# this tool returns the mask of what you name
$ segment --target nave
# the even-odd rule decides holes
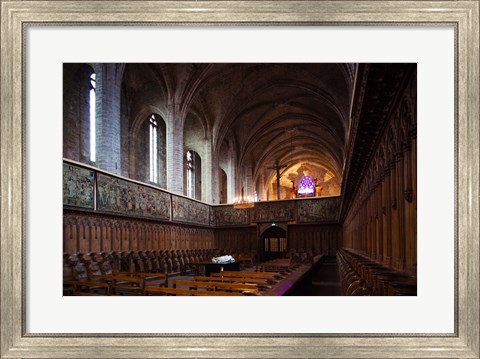
[[[63,229],[64,283],[65,295],[171,295],[176,294],[243,295],[415,295],[417,270],[417,69],[415,63],[241,63],[235,64],[203,63],[65,63],[64,68],[63,157]],[[212,258],[229,254],[235,258],[235,268],[223,268],[221,278],[211,267]]]
[[[278,296],[291,295],[295,296],[370,295],[416,295],[416,279],[375,262],[357,253],[344,250],[338,251],[336,257],[306,253],[289,252],[286,258],[275,259],[264,262],[258,262],[254,253],[236,253],[235,270],[230,271],[227,264],[220,264],[207,273],[206,268],[211,264],[210,257],[232,252],[228,250],[205,250],[150,251],[73,254],[64,254],[64,266],[63,295],[86,296],[104,295],[111,296],[137,295],[202,296]]]

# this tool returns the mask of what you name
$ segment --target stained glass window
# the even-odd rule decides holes
[[[301,196],[314,195],[315,191],[315,181],[312,177],[308,176],[303,176],[300,180],[298,184],[298,195]]]

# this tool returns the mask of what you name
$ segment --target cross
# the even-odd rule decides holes
[[[274,169],[276,170],[277,182],[277,199],[280,200],[280,169],[288,166],[286,165],[288,164],[279,164],[278,158],[275,163],[275,165],[266,168],[270,169]]]

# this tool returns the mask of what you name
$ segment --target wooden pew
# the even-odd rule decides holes
[[[215,277],[231,277],[246,278],[267,279],[274,280],[283,278],[283,277],[280,273],[274,272],[259,272],[239,271],[222,271],[224,272],[214,273],[210,274]]]
[[[255,284],[260,287],[269,288],[274,284],[279,282],[276,280],[256,278],[232,277],[217,277],[219,276],[214,277],[210,276],[211,277],[205,276],[195,276],[193,279],[196,281],[202,281],[206,282],[210,281],[225,282],[234,283]]]
[[[121,284],[120,283],[119,279],[126,278],[126,282],[130,282],[129,278],[139,278],[144,280],[145,282],[155,280],[159,280],[159,286],[168,286],[168,275],[159,273],[154,273],[132,272],[118,272],[113,274],[100,274],[90,275],[89,278],[96,280],[101,280],[110,282],[117,279],[117,284]]]
[[[189,287],[189,289],[193,289],[204,288],[216,291],[220,289],[228,291],[233,291],[240,292],[246,294],[246,293],[254,295],[257,295],[259,291],[257,284],[242,284],[236,283],[214,282],[210,281],[210,282],[195,281],[183,280],[173,280],[173,288],[177,288],[177,285],[184,285]]]
[[[92,281],[83,281],[70,280],[64,281],[64,285],[67,284],[73,286],[73,295],[92,296],[103,296],[111,294],[111,288],[109,283]],[[97,292],[101,290],[101,293]],[[85,287],[87,289],[85,292]]]
[[[239,292],[212,291],[196,290],[182,289],[178,288],[174,288],[154,287],[148,286],[144,288],[145,295],[147,295],[155,293],[164,295],[185,296],[242,296],[243,294]]]
[[[163,286],[168,287],[168,274],[160,273],[138,272],[122,272],[118,273],[115,273],[115,275],[119,275],[135,277],[144,278],[145,282],[149,281],[158,280],[159,280],[159,286]]]
[[[145,283],[145,279],[140,277],[122,276],[111,276],[105,279],[110,282],[111,294],[114,295],[142,295],[144,291]]]

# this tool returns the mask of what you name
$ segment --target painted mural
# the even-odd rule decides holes
[[[337,221],[339,213],[340,197],[333,197],[331,198],[313,199],[309,200],[299,201],[298,206],[298,222],[305,223],[322,222]]]
[[[285,221],[294,221],[294,214],[295,204],[292,202],[257,202],[255,205],[255,222]]]
[[[173,220],[181,222],[193,223],[205,225],[211,225],[211,220],[210,215],[209,206],[205,204],[193,201],[189,199],[173,195],[172,194],[173,216]]]
[[[64,163],[63,166],[63,205],[92,209],[94,209],[94,186],[95,172],[87,169]]]
[[[236,209],[231,206],[220,206],[218,207],[214,207],[214,221],[215,225],[219,226],[236,225],[248,225],[250,221],[249,220],[249,209]]]
[[[131,215],[151,217],[162,219],[170,219],[170,194],[149,187],[143,186],[117,178],[99,174],[97,176],[97,210]]]

